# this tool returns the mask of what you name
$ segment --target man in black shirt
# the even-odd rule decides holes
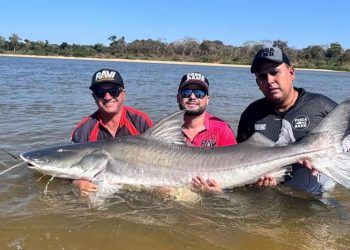
[[[295,88],[292,83],[295,78],[295,70],[289,59],[282,50],[276,47],[263,47],[255,56],[251,68],[251,73],[254,73],[256,77],[256,82],[265,97],[250,104],[242,114],[238,128],[237,142],[242,142],[248,139],[253,133],[258,132],[280,145],[286,145],[301,139],[317,126],[320,122],[337,104],[327,97],[320,94],[312,93],[308,92],[301,88]],[[309,193],[315,195],[319,195],[324,191],[334,186],[334,182],[324,175],[312,169],[312,165],[309,161],[305,160],[300,162],[302,164],[293,164],[291,176],[284,184]],[[257,186],[272,186],[276,185],[276,180],[268,175],[259,179]]]
[[[314,128],[318,125],[323,118],[337,105],[334,101],[322,95],[308,92],[301,88],[295,88],[292,83],[295,78],[295,70],[289,59],[283,51],[276,47],[264,47],[255,54],[251,67],[251,73],[255,73],[256,82],[265,97],[250,104],[242,114],[238,128],[237,139],[238,143],[245,141],[256,132],[258,132],[280,145],[287,145],[304,137]],[[333,187],[335,183],[323,174],[317,172],[309,161],[305,159],[292,166],[291,176],[283,184],[309,193],[315,195],[319,195]],[[267,175],[260,178],[256,184],[259,186],[274,186],[277,184],[275,178],[270,175]],[[216,191],[221,190],[219,183],[213,181],[213,185],[209,187],[204,183],[194,183],[199,187],[208,191]]]

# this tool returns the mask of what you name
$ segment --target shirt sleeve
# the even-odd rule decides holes
[[[71,135],[71,142],[74,143],[78,143],[77,139],[74,132],[75,132],[74,129]]]
[[[89,135],[85,133],[82,133],[84,132],[80,130],[82,129],[76,128],[75,128],[72,133],[71,136],[71,142],[74,143],[81,143],[88,142],[89,140]]]
[[[79,143],[88,142],[89,140],[90,128],[89,124],[87,124],[89,121],[89,117],[85,117],[73,130],[71,133],[71,142],[75,143]],[[89,126],[86,126],[87,125]]]

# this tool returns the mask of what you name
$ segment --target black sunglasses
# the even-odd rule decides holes
[[[199,89],[181,89],[180,91],[179,89],[179,94],[180,94],[182,98],[189,98],[192,94],[193,92],[195,96],[195,97],[199,99],[203,99],[208,93],[209,92]]]
[[[100,99],[105,97],[103,96],[105,96],[107,92],[113,97],[118,97],[123,90],[123,89],[119,87],[120,88],[115,88],[105,89],[99,88],[93,91],[93,93],[96,97]]]

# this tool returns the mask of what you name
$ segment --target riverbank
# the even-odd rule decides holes
[[[98,61],[124,62],[141,63],[165,64],[184,65],[204,66],[215,67],[231,67],[250,68],[250,65],[230,64],[210,63],[194,62],[172,61],[149,60],[133,59],[106,58],[102,58],[80,57],[76,57],[54,56],[40,56],[32,55],[10,54],[0,54],[0,57],[10,57],[33,58],[52,59],[75,60]],[[317,69],[299,68],[295,68],[298,70],[313,71],[336,72],[340,72],[340,71],[325,69]]]

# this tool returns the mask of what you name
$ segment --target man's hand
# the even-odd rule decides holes
[[[317,176],[319,173],[319,171],[315,169],[314,165],[313,165],[309,159],[302,159],[297,162],[310,170],[313,176]]]
[[[95,184],[89,181],[81,179],[77,179],[79,180],[74,180],[73,183],[76,186],[80,189],[80,194],[83,196],[87,196],[91,195],[92,192],[97,192],[98,188],[99,187]]]
[[[197,190],[207,192],[221,192],[223,191],[219,183],[213,179],[209,179],[205,180],[201,177],[199,176],[197,176],[192,178],[192,187]]]
[[[275,177],[271,175],[268,174],[264,176],[259,178],[257,182],[254,184],[259,187],[264,187],[275,186],[277,185],[277,181]]]

